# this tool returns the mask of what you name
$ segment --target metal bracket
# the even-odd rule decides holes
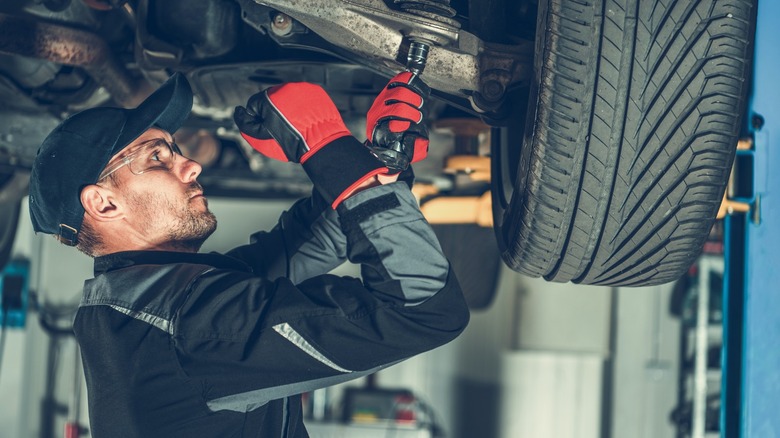
[[[740,197],[736,194],[737,181],[741,178],[736,172],[737,162],[740,153],[750,153],[753,149],[754,142],[751,137],[738,140],[737,147],[737,157],[733,166],[724,196],[717,214],[717,219],[722,219],[727,215],[738,213],[744,213],[749,214],[750,221],[759,226],[761,220],[760,209],[760,194],[756,194],[748,198]],[[752,178],[752,173],[746,177]]]

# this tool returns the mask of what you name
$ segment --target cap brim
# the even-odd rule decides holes
[[[112,157],[153,126],[172,133],[179,129],[190,113],[193,101],[192,91],[188,82],[182,74],[177,72],[135,109],[127,110],[127,121],[112,150]]]

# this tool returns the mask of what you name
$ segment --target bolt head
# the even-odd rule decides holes
[[[488,80],[483,83],[481,89],[481,93],[485,99],[492,100],[499,99],[502,95],[504,91],[504,87],[499,81],[495,80]]]
[[[290,34],[292,30],[292,18],[286,15],[287,14],[278,13],[273,16],[272,21],[272,25],[271,30],[278,36],[285,36]]]

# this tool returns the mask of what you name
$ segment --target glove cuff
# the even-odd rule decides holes
[[[321,148],[307,159],[302,165],[317,190],[334,210],[357,186],[376,175],[389,173],[388,168],[378,159],[365,146],[352,136],[346,136],[337,139]]]

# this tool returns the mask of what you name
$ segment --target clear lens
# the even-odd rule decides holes
[[[156,141],[135,152],[132,160],[128,165],[132,173],[139,175],[152,170],[168,170],[172,168],[175,158],[175,154],[171,145],[163,141]]]
[[[156,139],[145,143],[139,148],[123,157],[117,162],[105,169],[97,180],[99,181],[107,177],[118,170],[126,164],[134,175],[140,175],[146,172],[154,170],[168,170],[172,169],[176,156],[181,154],[179,147],[174,143],[169,143],[163,139]]]

